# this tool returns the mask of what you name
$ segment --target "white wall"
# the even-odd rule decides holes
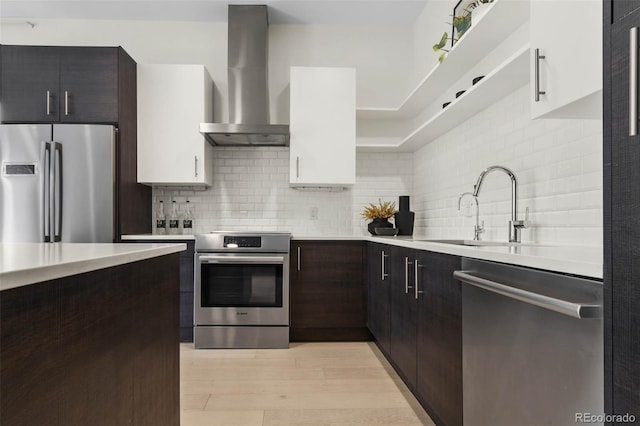
[[[406,86],[412,67],[412,36],[411,27],[405,27],[322,25],[272,25],[270,29],[269,71],[271,98],[271,118],[274,122],[289,123],[289,70],[291,66],[311,66],[352,67],[356,69],[357,81],[357,107],[398,105],[406,94]]]
[[[529,206],[533,228],[523,231],[523,242],[558,243],[602,245],[602,120],[531,120],[529,108],[529,88],[528,84],[416,152],[414,159],[414,208],[417,216],[416,232],[433,238],[473,238],[474,219],[461,216],[457,210],[458,196],[463,192],[472,190],[481,171],[490,165],[500,165],[510,168],[518,178],[519,189],[519,215],[523,217],[525,208]],[[487,229],[482,239],[491,240],[507,240],[511,201],[510,182],[505,174],[493,172],[486,177],[479,197],[481,218]],[[462,204],[472,204],[468,196]]]
[[[365,205],[371,202],[377,202],[379,198],[397,202],[398,196],[411,194],[413,175],[411,154],[396,154],[362,153],[357,155],[356,185],[341,192],[315,191],[301,191],[289,187],[289,150],[283,147],[242,148],[226,147],[217,147],[212,150],[213,186],[206,190],[166,188],[153,188],[154,211],[162,199],[168,214],[172,199],[183,209],[187,197],[194,210],[196,233],[225,229],[236,230],[289,231],[298,236],[311,235],[368,235],[366,229],[367,222],[360,215]],[[317,220],[311,219],[311,208],[317,208]]]
[[[434,66],[438,64],[438,58],[442,52],[437,53],[433,51],[433,45],[438,43],[445,31],[451,36],[451,27],[453,7],[456,5],[456,1],[440,0],[430,0],[426,5],[423,11],[417,19],[413,29],[413,58],[414,64],[413,71],[411,75],[411,90],[415,87]],[[450,40],[445,48],[450,49]]]
[[[412,28],[396,26],[286,25],[270,25],[269,68],[271,119],[272,123],[288,123],[288,87],[290,66],[344,66],[357,68],[357,105],[378,105],[397,104],[405,93],[404,89],[412,68]],[[139,63],[163,63],[204,64],[212,75],[216,88],[214,103],[214,120],[218,122],[228,121],[227,92],[227,25],[218,23],[159,21],[64,20],[35,20],[36,25],[33,29],[26,25],[5,25],[0,34],[0,43],[9,44],[110,46],[121,46]]]

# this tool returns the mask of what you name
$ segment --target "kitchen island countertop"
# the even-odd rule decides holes
[[[186,244],[159,244],[103,243],[99,244],[85,243],[17,243],[15,244],[0,244],[0,291],[87,272],[175,253],[186,250]]]

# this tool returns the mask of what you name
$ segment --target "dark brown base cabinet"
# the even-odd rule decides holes
[[[367,326],[374,337],[377,345],[385,354],[389,354],[390,350],[391,280],[390,259],[391,247],[389,246],[377,243],[368,243],[367,250],[367,294],[368,298],[367,305]]]
[[[453,256],[374,243],[368,243],[368,275],[369,300],[368,324],[378,346],[434,421],[440,425],[462,425],[462,312],[460,283],[453,279],[453,271],[461,269],[461,257]]]
[[[35,123],[107,124],[117,126],[116,159],[116,241],[120,241],[120,235],[145,233],[151,231],[151,188],[137,183],[137,137],[136,62],[120,47],[76,47],[0,45],[0,102],[2,106],[2,123],[26,124]]]
[[[291,246],[290,275],[290,300],[291,320],[290,341],[364,341],[371,340],[371,336],[366,326],[366,316],[365,247],[363,241],[319,241],[293,240]]]
[[[616,1],[608,0],[604,2],[603,83],[603,116],[604,232],[604,324],[605,346],[605,410],[607,414],[623,415],[628,413],[640,420],[640,283],[638,279],[640,273],[640,135],[631,135],[630,125],[638,125],[637,108],[634,116],[629,106],[638,108],[638,75],[630,75],[630,64],[638,65],[640,38],[640,0]],[[634,50],[630,47],[632,38],[639,42]]]
[[[185,243],[187,246],[187,250],[180,253],[180,291],[179,295],[180,301],[180,342],[193,342],[194,312],[194,254],[195,242],[192,240],[179,240],[174,239],[170,240],[127,240],[127,242],[152,243]]]
[[[391,306],[390,329],[390,349],[389,354],[404,381],[411,389],[415,389],[416,381],[416,374],[417,354],[416,349],[418,301],[414,294],[415,281],[414,262],[419,252],[407,248],[394,247],[391,252],[391,269],[393,273],[391,277]]]
[[[178,254],[173,254],[151,259],[2,291],[0,295],[0,418],[3,425],[20,426],[46,425],[51,426],[88,425],[178,426],[180,422],[178,318]]]

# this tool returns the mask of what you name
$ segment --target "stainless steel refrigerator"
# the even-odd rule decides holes
[[[0,242],[113,242],[115,229],[115,127],[107,125],[37,124],[2,124],[0,128]]]

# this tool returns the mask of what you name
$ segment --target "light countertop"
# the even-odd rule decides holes
[[[186,244],[115,243],[92,244],[44,243],[23,243],[21,244],[0,244],[0,290],[4,290],[73,275],[179,252],[186,250]]]
[[[339,241],[343,240],[368,241],[442,253],[477,259],[492,261],[594,278],[603,279],[603,247],[589,246],[576,246],[553,244],[521,245],[517,246],[464,246],[449,244],[420,241],[415,240],[411,237],[391,237],[352,235],[293,235],[292,240],[303,241],[307,240],[322,241]],[[168,239],[185,240],[194,239],[193,235],[136,235],[122,236],[122,240],[164,240]]]
[[[455,255],[464,257],[510,264],[582,276],[603,279],[603,247],[589,246],[547,245],[543,244],[535,245],[497,246],[466,246],[413,240],[413,237],[363,237],[368,241],[442,253]]]
[[[137,240],[160,241],[169,240],[184,241],[195,240],[195,236],[192,234],[163,235],[153,234],[137,234],[133,235],[122,235],[121,238],[123,241],[130,240]]]
[[[468,246],[421,241],[416,237],[405,237],[359,236],[355,235],[347,236],[305,236],[293,235],[292,240],[315,240],[319,241],[328,240],[361,240],[441,253],[522,266],[600,279],[603,279],[603,247],[589,246],[575,246],[552,244],[541,244],[506,246]]]

